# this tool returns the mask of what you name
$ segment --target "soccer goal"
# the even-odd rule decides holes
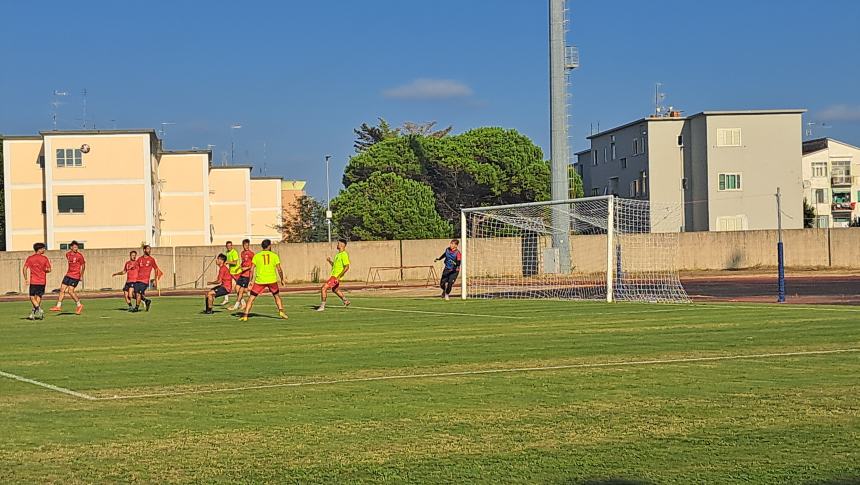
[[[462,209],[461,232],[463,261],[461,271],[462,298],[546,298],[615,301],[688,302],[689,298],[681,284],[675,263],[683,217],[680,204],[659,204],[610,196],[601,196],[577,199]]]

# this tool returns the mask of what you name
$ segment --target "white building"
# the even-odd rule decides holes
[[[821,138],[804,142],[802,161],[804,197],[815,209],[816,217],[814,227],[848,227],[850,223],[860,217],[860,176],[859,178],[860,148],[829,138]]]

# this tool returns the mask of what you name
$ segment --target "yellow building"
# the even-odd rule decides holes
[[[281,239],[278,230],[282,215],[280,178],[251,178],[251,167],[211,167],[211,152],[204,150],[164,151],[155,130],[115,130],[45,131],[39,135],[3,137],[3,171],[5,183],[6,250],[28,250],[34,242],[44,241],[50,249],[64,249],[70,240],[78,240],[86,248],[135,247],[144,243],[156,246],[175,246],[221,244],[227,239],[240,240],[247,237],[256,243],[265,238]]]

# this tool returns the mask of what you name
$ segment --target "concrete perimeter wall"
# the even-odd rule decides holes
[[[660,260],[670,259],[678,270],[725,270],[776,266],[776,231],[739,231],[735,232],[697,232],[673,234],[678,242],[678,248],[662,248]],[[375,281],[426,280],[430,269],[384,270],[370,274],[371,267],[433,266],[437,275],[441,273],[442,263],[432,261],[444,252],[449,240],[406,240],[392,241],[352,242],[348,248],[352,265],[346,281],[364,281],[372,277]],[[787,268],[831,268],[860,269],[860,228],[785,230],[783,236]],[[214,257],[224,248],[216,246],[198,246],[194,247],[154,248],[152,253],[165,274],[161,282],[163,288],[203,288],[215,277]],[[335,255],[334,246],[327,243],[279,244],[277,248],[288,282],[312,282],[325,280],[330,272],[326,257]],[[87,270],[81,287],[86,290],[121,288],[126,278],[110,276],[122,268],[130,249],[83,250],[87,260]],[[579,270],[601,270],[605,261],[605,236],[572,236],[573,261]],[[0,252],[0,294],[25,291],[20,268],[30,252]],[[57,288],[66,270],[65,251],[49,251],[47,255],[54,265],[54,272],[49,275],[48,289]],[[498,241],[499,247],[494,256],[511,261],[521,261],[519,246],[507,238]],[[662,247],[655,239],[667,236],[656,234],[651,236],[634,236],[654,238],[647,247]],[[482,241],[487,252],[492,250],[488,241]]]

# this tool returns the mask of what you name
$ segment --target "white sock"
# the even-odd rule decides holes
[[[83,306],[82,305],[81,301],[77,301],[79,302],[76,302],[76,306],[81,307],[79,306]]]
[[[324,308],[326,304],[326,302],[324,301],[322,301],[319,307],[322,308]]]
[[[57,308],[62,307],[62,301],[57,301],[56,306],[59,307]]]

